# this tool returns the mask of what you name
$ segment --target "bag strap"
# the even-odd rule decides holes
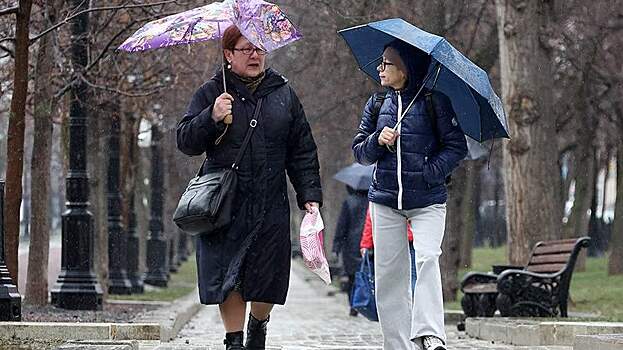
[[[237,170],[239,163],[242,159],[247,148],[250,142],[251,137],[256,128],[263,100],[263,98],[259,98],[256,105],[253,116],[249,124],[249,128],[248,129],[242,145],[233,164],[232,163],[232,168]]]
[[[241,147],[239,150],[235,160],[231,167],[234,169],[238,169],[238,165],[242,158],[250,142],[251,137],[257,125],[263,100],[263,98],[259,98],[257,102],[256,106],[254,110],[253,117],[250,122],[249,127],[246,134]],[[200,176],[201,172],[205,165],[207,161],[207,156],[202,163],[198,171],[196,176]]]

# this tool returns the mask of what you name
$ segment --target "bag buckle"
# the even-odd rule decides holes
[[[257,124],[257,120],[256,119],[252,119],[250,122],[250,127],[254,128],[254,126],[255,128]]]

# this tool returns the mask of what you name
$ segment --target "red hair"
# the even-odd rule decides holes
[[[237,26],[233,25],[232,25],[226,29],[223,34],[222,39],[221,38],[222,42],[223,49],[227,49],[232,50],[234,49],[237,42],[242,36],[242,35],[240,31]]]

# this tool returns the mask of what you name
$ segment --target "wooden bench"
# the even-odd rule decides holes
[[[534,316],[549,317],[556,316],[567,317],[567,308],[569,289],[571,279],[577,257],[581,249],[588,247],[590,237],[581,238],[538,242],[533,249],[528,264],[524,266],[499,265],[493,267],[493,273],[485,273],[473,272],[466,274],[461,283],[460,287],[464,295],[461,301],[462,308],[467,317],[492,317],[497,309],[502,316]]]

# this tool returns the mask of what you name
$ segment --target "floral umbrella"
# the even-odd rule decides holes
[[[301,38],[301,34],[277,5],[260,0],[224,0],[166,17],[147,23],[124,42],[118,49],[132,52],[141,51],[177,45],[220,39],[222,34],[221,30],[226,28],[233,24],[237,26],[245,37],[257,47],[269,52],[286,45]]]
[[[130,52],[134,52],[166,47],[220,39],[222,35],[222,30],[232,25],[236,25],[244,37],[257,47],[265,51],[269,52],[286,45],[301,38],[302,36],[285,14],[277,5],[261,0],[224,0],[152,21],[146,24],[125,41],[118,49]]]

